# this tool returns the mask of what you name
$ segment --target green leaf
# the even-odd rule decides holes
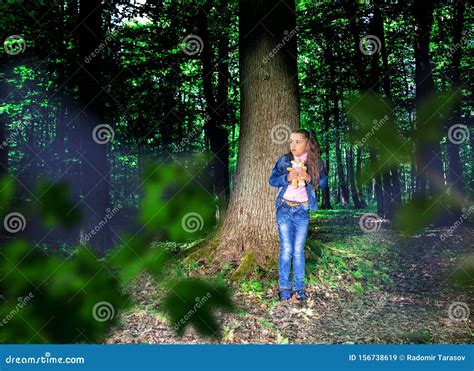
[[[118,312],[130,306],[130,302],[122,293],[121,284],[105,265],[90,251],[85,247],[78,247],[75,254],[65,261],[55,256],[48,256],[25,241],[17,240],[5,246],[0,264],[1,279],[0,288],[4,301],[0,307],[0,318],[7,318],[6,323],[2,321],[2,328],[0,332],[0,343],[49,343],[102,342],[111,326],[116,322]]]
[[[213,311],[218,308],[229,310],[233,310],[234,306],[231,300],[228,288],[224,286],[196,279],[184,279],[174,284],[164,302],[165,309],[169,316],[173,326],[178,335],[182,336],[187,326],[193,325],[200,334],[211,337],[219,337],[221,330],[218,323],[215,318]]]
[[[40,180],[38,183],[36,194],[39,201],[38,210],[43,222],[48,228],[52,228],[60,224],[69,228],[80,222],[81,216],[79,209],[70,199],[68,185],[64,183],[51,183],[50,181]]]
[[[133,277],[146,270],[156,278],[160,278],[164,264],[168,261],[169,256],[162,247],[155,248],[151,247],[151,237],[126,235],[121,237],[121,244],[107,255],[107,260],[111,266],[119,269],[118,273],[124,283],[129,282]]]

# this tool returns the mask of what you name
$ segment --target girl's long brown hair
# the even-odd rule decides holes
[[[313,188],[317,190],[319,188],[320,174],[321,171],[324,171],[324,165],[321,159],[321,148],[319,143],[313,130],[298,129],[291,132],[294,133],[302,134],[306,140],[308,140],[310,144],[310,148],[308,152],[307,163],[307,171],[310,175],[312,179],[312,184]],[[294,160],[294,157],[291,151],[286,155],[289,156],[290,160]]]

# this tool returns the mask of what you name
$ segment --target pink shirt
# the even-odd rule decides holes
[[[283,196],[284,199],[291,201],[300,202],[307,201],[308,197],[305,186],[298,186],[297,188],[293,188],[289,185]],[[295,156],[295,161],[304,161],[306,167],[307,153],[306,151],[304,154],[299,157],[299,158]]]

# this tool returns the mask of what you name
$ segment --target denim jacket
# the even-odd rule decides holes
[[[277,161],[272,171],[271,175],[269,179],[269,184],[274,187],[280,187],[276,198],[275,205],[277,211],[279,207],[283,202],[283,196],[287,189],[289,185],[288,178],[287,179],[288,173],[287,168],[291,166],[291,159],[286,155],[282,155]],[[312,185],[312,179],[307,183],[305,187],[307,192],[308,197],[309,209],[312,211],[316,211],[318,209],[317,198],[316,193]],[[327,187],[328,183],[328,179],[324,172],[320,172],[320,177],[319,188],[322,189]]]

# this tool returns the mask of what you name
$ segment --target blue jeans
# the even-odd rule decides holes
[[[279,267],[279,284],[280,290],[287,289],[291,289],[290,280],[289,278],[292,259],[293,257],[293,291],[304,289],[305,264],[304,249],[309,226],[309,205],[288,206],[285,202],[277,209],[276,217],[280,242]]]

